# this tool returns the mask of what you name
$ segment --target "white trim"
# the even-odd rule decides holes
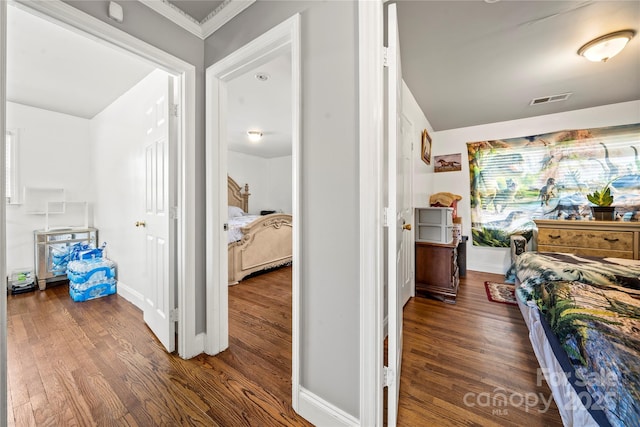
[[[12,196],[10,201],[6,204],[13,205],[20,205],[22,202],[22,198],[20,180],[20,129],[5,129],[5,135],[10,135],[11,145],[11,157],[10,161],[11,165],[11,192]],[[6,138],[4,144],[8,144]],[[6,170],[5,172],[5,180],[6,178]],[[5,154],[6,152],[6,145],[5,146]]]
[[[0,1],[0,136],[0,166],[1,170],[0,177],[0,218],[0,248],[2,248],[0,259],[0,280],[5,284],[6,270],[6,229],[5,182],[4,171],[5,142],[6,118],[6,51],[7,5],[6,1]],[[7,300],[6,293],[3,289],[0,293],[0,397],[0,426],[7,426],[8,415],[7,400],[7,315],[6,306]]]
[[[312,393],[300,386],[299,413],[304,415],[307,420],[317,426],[345,427],[365,425],[360,423],[358,419]]]
[[[208,37],[240,13],[253,4],[256,0],[226,0],[213,12],[200,22],[169,2],[161,0],[138,0],[143,4],[164,17],[203,40]]]
[[[292,118],[292,187],[293,241],[292,293],[292,407],[297,411],[299,389],[300,319],[299,315],[300,297],[300,272],[299,267],[301,232],[300,160],[301,70],[300,17],[298,13],[210,67],[206,71],[206,109],[207,113],[206,128],[206,256],[207,262],[206,275],[207,336],[204,350],[209,354],[216,354],[228,347],[228,287],[227,240],[222,227],[227,218],[226,204],[220,200],[227,200],[227,146],[225,125],[226,121],[226,82],[255,66],[287,51],[291,52]]]
[[[183,118],[179,150],[177,185],[178,189],[178,209],[179,213],[177,239],[177,267],[178,305],[180,316],[178,323],[178,355],[184,358],[189,358],[203,352],[203,347],[198,348],[195,329],[196,320],[195,315],[196,300],[195,283],[195,188],[195,132],[196,100],[195,85],[196,73],[195,66],[184,61],[96,18],[85,13],[59,0],[20,0],[11,3],[47,19],[53,19],[71,29],[82,32],[100,42],[114,46],[145,60],[170,73],[181,77],[183,90],[179,116]]]
[[[364,426],[383,426],[383,380],[382,376],[383,364],[383,287],[382,220],[381,216],[383,207],[382,185],[383,157],[383,74],[383,8],[382,1],[361,0],[358,4],[359,22],[359,131],[360,175],[359,179],[360,207],[360,386],[360,424]]]
[[[231,0],[222,8],[216,13],[205,18],[201,23],[201,38],[205,39],[211,35],[229,21],[253,4],[257,0]]]
[[[510,258],[510,252],[509,248],[498,248],[495,252],[495,256],[491,259],[495,262],[480,262],[469,256],[469,247],[467,247],[467,271],[471,270],[503,275],[509,267],[511,263]],[[503,265],[498,265],[496,262],[502,258]],[[471,251],[475,250],[475,247],[471,247]],[[469,259],[473,259],[471,263],[469,263]]]
[[[291,83],[292,91],[291,96],[292,118],[292,209],[293,216],[292,253],[292,278],[292,407],[298,411],[298,398],[300,386],[300,315],[301,295],[300,291],[301,275],[300,270],[302,225],[301,214],[302,175],[301,158],[301,123],[302,97],[301,72],[302,68],[301,23],[300,15],[295,15],[291,20],[290,36],[291,52]]]
[[[133,304],[141,310],[143,310],[144,302],[144,298],[143,294],[121,281],[117,281],[116,288],[117,294]]]
[[[206,238],[205,259],[207,259],[205,275],[206,279],[206,337],[204,350],[207,354],[214,355],[226,349],[229,344],[222,340],[229,334],[226,328],[228,321],[228,315],[225,311],[228,307],[228,292],[221,289],[222,283],[228,283],[228,263],[219,261],[223,255],[220,241],[224,239],[222,224],[225,218],[220,201],[224,191],[220,177],[221,169],[226,170],[226,150],[221,149],[219,141],[224,134],[222,128],[224,124],[219,107],[222,102],[221,95],[220,80],[213,75],[213,71],[210,66],[206,71],[206,90],[205,99],[206,122],[205,137],[205,161],[206,215],[205,222]]]
[[[167,2],[155,0],[138,0],[144,5],[186,30],[200,38],[203,38],[202,33],[202,28],[199,22],[175,6],[174,6]]]

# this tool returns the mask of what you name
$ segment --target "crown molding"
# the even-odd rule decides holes
[[[178,8],[174,6],[166,0],[138,0],[143,4],[171,21],[193,34],[203,39],[201,26],[198,21],[197,21]]]
[[[202,38],[205,39],[247,8],[253,4],[256,0],[226,0],[214,11],[210,14],[201,22]]]
[[[225,0],[201,22],[198,21],[171,3],[167,0],[138,0],[143,4],[176,24],[191,33],[204,40],[252,4],[257,0]]]

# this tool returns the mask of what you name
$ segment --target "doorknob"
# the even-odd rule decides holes
[[[411,224],[404,224],[403,226],[403,230],[411,230],[412,228]]]
[[[143,226],[141,227],[146,227],[146,222],[144,221],[136,221],[135,226],[138,227]]]

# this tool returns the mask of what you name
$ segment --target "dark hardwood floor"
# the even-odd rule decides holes
[[[166,353],[142,320],[142,313],[130,303],[116,295],[76,304],[69,298],[67,285],[21,295],[8,296],[8,401],[10,426],[168,425],[237,426],[311,426],[291,409],[291,268],[285,268],[244,281],[230,288],[230,348],[215,358],[203,355],[187,361]]]
[[[561,419],[548,387],[544,381],[537,385],[538,364],[529,341],[527,328],[517,306],[488,301],[484,287],[484,281],[502,281],[504,276],[468,271],[466,277],[461,279],[456,305],[427,298],[412,298],[404,307],[403,353],[398,424],[404,426],[562,426]],[[542,402],[552,401],[548,409]],[[500,406],[504,400],[508,404]]]
[[[202,355],[186,361],[165,352],[144,323],[139,310],[117,295],[81,303],[71,301],[66,285],[8,297],[8,387],[9,426],[165,425],[242,426],[310,425],[291,409],[291,268],[284,268],[243,281],[229,289],[230,348],[216,357]],[[529,393],[551,394],[546,386],[536,387],[536,361],[527,337],[527,332],[517,307],[488,302],[483,287],[483,280],[500,280],[500,276],[470,272],[462,283],[457,305],[450,305],[432,299],[414,298],[405,307],[404,348],[399,417],[400,426],[455,425],[561,425],[555,404],[545,413],[537,412],[543,405],[494,407],[486,405],[482,398],[488,393],[493,397],[499,387],[508,395],[530,397]]]

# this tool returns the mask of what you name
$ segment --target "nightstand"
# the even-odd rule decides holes
[[[421,296],[429,295],[442,300],[447,303],[455,303],[459,284],[459,272],[457,260],[457,253],[458,241],[454,240],[452,243],[446,244],[426,242],[415,242],[415,251],[416,295]]]

